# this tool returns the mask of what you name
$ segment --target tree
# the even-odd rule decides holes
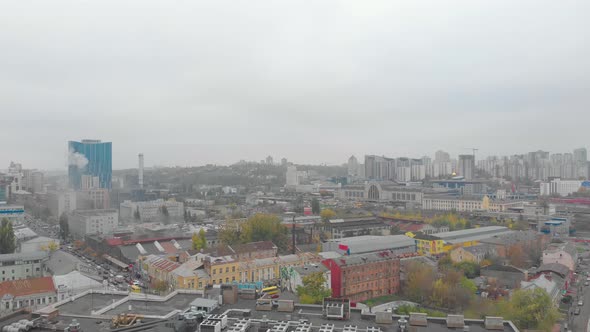
[[[140,220],[140,216],[139,207],[136,207],[136,211],[134,213],[134,219],[139,220]]]
[[[168,217],[169,215],[169,213],[167,207],[164,205],[162,205],[160,209],[161,212],[164,217]]]
[[[195,233],[193,233],[192,238],[192,249],[197,250],[205,249],[206,247],[206,240],[204,237],[204,231],[202,228],[199,232],[199,234]],[[203,236],[202,237],[200,236],[201,232],[203,232]]]
[[[0,229],[0,254],[5,254],[14,253],[16,246],[16,242],[13,227],[11,222],[7,218],[3,218],[1,222]]]
[[[318,199],[317,198],[313,198],[311,204],[312,209],[312,213],[315,215],[319,214],[321,212],[320,203]]]
[[[288,246],[287,229],[282,223],[282,221],[278,216],[270,214],[264,214],[258,213],[248,219],[243,225],[241,229],[240,239],[242,243],[245,243],[261,241],[271,241],[281,250],[286,250]]]
[[[321,211],[320,215],[323,221],[327,222],[328,221],[336,216],[336,214],[333,210],[329,209],[325,209]]]
[[[65,240],[69,235],[69,230],[68,217],[66,213],[62,213],[62,214],[59,219],[60,233],[60,237]]]
[[[155,281],[153,286],[154,290],[160,293],[165,292],[168,288],[168,284],[167,282],[162,280],[157,280],[159,281]]]
[[[560,316],[546,291],[540,288],[536,288],[533,290],[515,290],[509,301],[500,306],[500,314],[506,319],[511,320],[522,330],[529,329],[533,330],[538,329],[550,331],[554,324]]]
[[[50,241],[48,244],[44,245],[43,244],[40,248],[42,251],[53,252],[59,249],[59,245],[54,241]]]
[[[454,267],[458,269],[463,272],[466,277],[472,279],[478,277],[480,274],[480,265],[474,262],[465,261],[454,265]]]
[[[318,304],[322,303],[323,299],[327,297],[331,296],[331,290],[325,287],[326,279],[322,272],[315,272],[303,277],[303,286],[298,286],[296,290],[302,304]]]
[[[433,268],[423,263],[417,262],[409,262],[406,267],[406,279],[405,286],[402,288],[405,294],[411,301],[423,303],[428,298],[432,291],[432,287],[435,280],[435,276]]]

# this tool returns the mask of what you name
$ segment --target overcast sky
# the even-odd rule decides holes
[[[469,153],[468,147],[479,147],[478,156],[517,153],[535,150],[567,151],[590,144],[590,1],[495,0],[491,1],[393,1],[302,1],[205,1],[7,0],[0,2],[0,168],[6,168],[11,159],[28,168],[57,169],[66,167],[67,140],[91,138],[113,141],[113,168],[136,167],[138,152],[144,152],[146,165],[197,165],[262,159],[270,154],[277,160],[284,156],[297,163],[343,164],[351,154],[419,157],[443,149],[453,153]]]

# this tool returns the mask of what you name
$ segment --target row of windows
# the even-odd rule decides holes
[[[230,279],[229,278],[225,278],[225,283],[229,283],[230,281]],[[223,279],[219,279],[219,284],[222,284],[223,283]],[[232,282],[235,281],[235,277],[232,277],[231,280]],[[215,280],[212,280],[212,284],[215,284]],[[198,284],[201,285],[201,283]]]
[[[33,299],[17,301],[12,302],[12,306],[14,309],[27,307],[32,306],[36,304],[38,305],[56,302],[57,302],[57,297],[48,297],[46,298],[45,297],[41,298]],[[6,309],[10,309],[10,302],[6,302],[5,307]]]
[[[214,268],[212,270],[212,274],[215,275],[217,270],[218,269]],[[234,266],[232,266],[232,272],[235,272],[236,271],[236,267]],[[219,268],[219,272],[218,273],[222,274],[223,272],[223,268]],[[225,270],[226,273],[229,273],[229,267],[226,267]]]

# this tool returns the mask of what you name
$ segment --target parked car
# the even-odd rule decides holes
[[[577,307],[574,311],[574,315],[579,315],[581,311],[580,308],[581,307]]]
[[[580,307],[583,306],[583,300],[579,300],[578,302],[578,306]]]

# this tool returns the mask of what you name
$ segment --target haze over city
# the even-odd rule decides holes
[[[507,155],[540,149],[562,153],[588,142],[590,71],[589,21],[590,3],[542,1],[447,2],[333,1],[280,3],[273,1],[233,3],[220,1],[168,3],[156,1],[126,1],[75,2],[59,0],[48,2],[9,1],[1,3],[0,105],[5,143],[0,166],[15,160],[42,169],[66,169],[66,140],[96,138],[113,142],[113,168],[135,168],[137,152],[146,153],[146,166],[228,164],[241,160],[259,160],[269,155],[303,164],[343,164],[352,153],[359,156],[366,154],[421,157],[442,148],[454,155],[470,152],[466,147],[479,147],[478,156]]]

